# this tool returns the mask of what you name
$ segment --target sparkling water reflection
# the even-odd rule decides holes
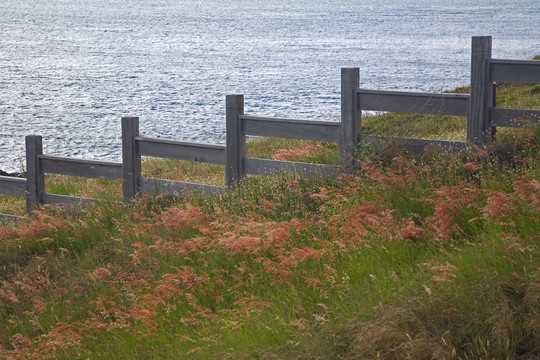
[[[379,0],[343,1],[298,0],[294,1],[254,0],[217,1],[167,0],[48,0],[4,0],[0,6],[0,169],[19,172],[24,154],[24,135],[43,134],[46,153],[99,159],[118,160],[120,155],[120,117],[127,115],[141,117],[141,132],[146,135],[197,141],[224,142],[224,98],[229,93],[245,93],[247,113],[327,120],[339,120],[340,67],[360,67],[362,87],[427,91],[440,91],[469,83],[470,37],[477,35],[493,35],[494,57],[527,59],[540,52],[540,8],[537,1],[451,0],[443,2],[433,0],[397,1]]]

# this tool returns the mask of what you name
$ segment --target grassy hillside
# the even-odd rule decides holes
[[[469,149],[457,155],[446,155],[434,150],[419,158],[374,149],[364,149],[362,171],[332,180],[309,181],[290,177],[272,178],[250,177],[246,186],[211,199],[194,195],[179,199],[145,197],[127,206],[116,205],[120,184],[60,177],[47,179],[50,192],[101,197],[104,203],[77,216],[48,208],[22,223],[0,227],[0,359],[375,359],[537,359],[540,355],[540,128],[531,128],[498,132],[500,144],[491,149]],[[338,155],[334,144],[257,138],[249,144],[250,155],[290,160],[336,163]],[[222,168],[148,159],[143,166],[146,175],[222,185]],[[420,117],[418,130],[429,136],[448,128],[448,138],[464,136],[464,126],[460,119]],[[531,109],[540,107],[540,87],[526,86],[500,89],[510,105],[523,100]],[[410,118],[394,114],[365,120],[367,131],[395,134],[396,123]],[[510,156],[500,157],[496,147],[512,148]]]

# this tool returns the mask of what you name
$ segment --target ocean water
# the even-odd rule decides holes
[[[244,94],[246,114],[325,120],[339,120],[340,67],[360,67],[361,87],[392,90],[441,91],[469,83],[471,36],[493,35],[493,58],[529,59],[540,52],[540,8],[538,0],[501,1],[497,0],[401,0],[326,1],[318,0],[234,0],[228,1],[206,0],[0,0],[0,169],[19,172],[24,166],[24,135],[43,135],[45,153],[58,155],[118,161],[121,154],[120,121],[121,116],[139,116],[142,135],[185,140],[223,143],[225,139],[225,94]]]

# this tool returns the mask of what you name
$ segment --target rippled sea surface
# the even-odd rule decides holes
[[[234,0],[228,1],[201,0],[1,0],[0,8],[0,170],[21,171],[24,161],[24,135],[43,135],[46,154],[118,161],[121,153],[120,120],[121,116],[139,116],[143,135],[204,142],[225,142],[225,94],[245,93],[246,113],[262,115],[325,120],[339,120],[340,67],[360,67],[362,88],[440,91],[469,83],[471,36],[493,35],[493,54],[495,58],[529,59],[540,52],[540,7],[538,1],[460,0],[402,0],[332,0]]]

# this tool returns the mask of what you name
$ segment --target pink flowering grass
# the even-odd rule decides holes
[[[248,178],[247,185],[214,199],[192,195],[182,199],[142,199],[126,207],[106,203],[76,216],[45,208],[26,222],[0,228],[0,359],[143,358],[177,359],[182,358],[381,358],[419,357],[422,353],[433,358],[508,358],[538,355],[540,312],[538,308],[540,187],[538,181],[538,157],[532,156],[535,143],[528,138],[527,162],[512,169],[485,160],[486,155],[474,149],[458,156],[428,155],[418,159],[397,155],[390,159],[365,158],[362,170],[333,180],[315,182],[294,178]]]

